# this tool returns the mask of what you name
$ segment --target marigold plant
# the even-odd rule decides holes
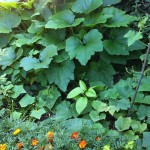
[[[6,150],[6,144],[0,144],[0,150]]]
[[[71,138],[72,138],[76,140],[78,139],[79,135],[79,133],[78,132],[74,132],[71,136]]]
[[[81,140],[79,144],[79,148],[82,149],[83,149],[87,146],[87,142],[85,140]]]
[[[32,139],[31,144],[32,146],[36,146],[38,143],[38,139]]]

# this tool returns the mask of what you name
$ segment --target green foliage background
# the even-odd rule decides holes
[[[50,0],[30,0],[27,2],[10,2],[6,3],[0,2],[0,85],[0,109],[5,108],[7,113],[14,119],[25,119],[23,118],[42,120],[51,116],[55,116],[56,120],[64,121],[71,118],[79,118],[88,119],[94,122],[102,125],[105,132],[110,129],[116,130],[119,135],[125,135],[128,140],[137,142],[137,148],[145,147],[150,149],[150,146],[147,141],[150,134],[149,129],[150,120],[149,111],[149,95],[150,89],[149,82],[150,78],[149,73],[149,67],[145,72],[131,117],[126,117],[135,88],[139,77],[141,66],[141,60],[143,60],[145,55],[143,53],[149,40],[149,16],[146,11],[140,13],[140,10],[149,5],[149,1],[145,1],[145,5],[138,1],[125,3],[120,0],[82,0],[66,0],[62,1]],[[123,8],[126,5],[131,5],[128,10]],[[148,62],[150,65],[150,57]]]

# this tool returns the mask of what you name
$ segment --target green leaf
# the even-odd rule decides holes
[[[136,41],[143,38],[142,34],[140,33],[142,32],[136,32],[138,33],[134,32],[136,31],[130,30],[124,35],[125,39],[126,37],[128,41],[128,46],[130,46]]]
[[[88,13],[92,11],[101,6],[103,2],[101,1],[103,0],[84,0],[80,1],[82,0],[76,0],[78,1],[74,2],[71,8],[73,12],[78,13]]]
[[[31,97],[30,95],[26,94],[19,102],[19,103],[21,107],[25,107],[29,105],[34,103],[35,99],[35,97]]]
[[[104,97],[108,99],[117,99],[119,95],[119,94],[116,89],[112,88],[114,89],[108,89],[105,94]]]
[[[101,13],[103,14],[112,15],[113,17],[108,20],[110,21],[106,22],[105,26],[108,27],[127,27],[129,23],[130,23],[134,21],[138,19],[137,18],[129,15],[126,15],[125,12],[113,7],[106,7],[105,9],[104,7]]]
[[[21,16],[20,18],[16,13],[12,11],[13,12],[9,11],[1,11],[0,14],[0,33],[8,33],[12,31],[12,28],[16,27],[20,24],[21,20]]]
[[[113,84],[113,75],[115,74],[115,70],[114,70],[112,65],[104,62],[105,61],[101,61],[97,62],[92,62],[89,67],[87,73],[86,77],[88,78],[90,82],[94,82],[101,81],[107,85],[109,85],[109,86]]]
[[[137,41],[133,44],[130,46],[128,46],[127,39],[123,36],[130,30],[127,28],[118,28],[120,29],[115,29],[111,30],[110,34],[109,35],[110,39],[108,40],[104,40],[103,43],[104,47],[109,54],[112,55],[129,55],[130,50],[131,51],[144,49],[146,45],[138,40],[139,41]]]
[[[85,18],[85,19],[83,23],[83,26],[85,26],[89,27],[94,26],[98,24],[102,24],[107,22],[106,21],[110,18],[114,16],[113,15],[109,15],[100,13],[94,13],[89,15]]]
[[[3,69],[7,68],[6,67],[11,65],[15,59],[15,54],[14,49],[11,48],[13,47],[8,47],[10,48],[0,49],[0,66],[3,66]]]
[[[15,85],[12,90],[14,93],[10,96],[13,98],[17,98],[20,94],[25,93],[26,93],[26,92],[23,87],[23,85]]]
[[[108,6],[116,4],[120,2],[122,1],[120,0],[110,0],[112,1],[108,0],[103,0],[103,6]]]
[[[68,119],[72,117],[72,113],[70,109],[71,109],[70,104],[70,102],[64,101],[62,102],[58,105],[56,107],[56,117],[55,115],[56,119],[60,120],[64,120]]]
[[[7,46],[7,45],[10,41],[12,37],[12,34],[0,34],[0,38],[1,36],[0,41],[0,48],[2,48],[6,46]]]
[[[96,29],[92,29],[94,30],[90,30],[85,36],[84,34],[83,42],[76,37],[71,37],[67,39],[66,44],[66,48],[65,48],[68,53],[69,57],[70,55],[70,59],[71,59],[75,58],[79,60],[79,61],[82,65],[86,65],[88,61],[89,59],[90,61],[91,56],[95,54],[95,52],[99,52],[103,50],[103,47],[101,39],[102,39],[102,34]]]
[[[107,63],[121,64],[125,65],[126,63],[126,59],[128,59],[124,56],[120,55],[111,55],[109,54],[105,51],[104,51],[100,54],[100,58]]]
[[[79,84],[80,88],[84,91],[88,90],[87,89],[87,87],[85,83],[81,80],[80,79]]]
[[[150,132],[144,132],[143,135],[143,142],[142,146],[145,147],[150,147],[150,141],[149,143],[150,136]]]
[[[20,67],[24,67],[22,68],[26,71],[30,71],[28,70],[34,69],[39,62],[40,61],[36,58],[34,58],[30,56],[28,57],[24,57],[20,62]]]
[[[17,39],[11,44],[13,45],[17,45],[15,46],[20,47],[24,45],[33,45],[33,43],[37,42],[40,38],[41,40],[41,36],[35,36],[31,34],[21,33],[23,34],[16,34],[14,37]]]
[[[53,87],[40,91],[38,97],[37,98],[38,100],[37,107],[42,108],[40,107],[45,106],[51,110],[55,104],[58,99],[61,95],[57,88],[55,86],[51,86]]]
[[[101,112],[106,112],[110,109],[109,108],[106,103],[101,102],[101,101],[96,100],[92,102],[92,106],[96,111],[100,113]]]
[[[87,97],[91,97],[96,98],[97,97],[96,93],[93,88],[89,88],[85,94]]]
[[[150,83],[149,85],[150,80],[150,76],[146,76],[148,77],[143,78],[140,85],[139,90],[140,91],[145,91],[149,92],[150,90]]]
[[[130,109],[130,101],[127,99],[122,99],[118,101],[117,106],[118,108],[124,110],[128,110],[129,107]]]
[[[81,114],[82,111],[87,107],[88,99],[85,97],[81,97],[77,100],[76,105],[76,111],[79,113],[77,114]]]
[[[66,30],[64,29],[61,29],[57,30],[50,30],[43,34],[42,38],[38,41],[38,43],[46,47],[46,46],[53,45],[57,45],[57,50],[64,49],[65,47],[65,42],[64,44],[66,34]],[[53,35],[54,36],[49,36],[49,35]]]
[[[116,120],[118,121],[115,121],[115,126],[117,130],[122,131],[129,129],[129,128],[131,124],[131,118],[130,117],[124,118],[121,116]]]
[[[84,18],[79,18],[75,20],[75,15],[69,10],[63,10],[65,11],[58,12],[58,13],[54,15],[49,17],[49,21],[48,22],[45,26],[45,28],[57,29],[70,27],[76,26],[80,24],[80,23],[84,21]]]
[[[133,96],[134,92],[134,90],[132,88],[131,84],[126,81],[125,81],[121,79],[114,87],[117,91],[119,93],[119,97],[121,98],[125,98],[125,99]]]
[[[134,132],[144,133],[142,132],[147,129],[147,124],[145,123],[140,123],[140,121],[132,120],[131,125],[132,128]]]
[[[41,108],[43,109],[36,110],[32,110],[31,113],[31,115],[29,116],[36,118],[36,119],[40,119],[42,115],[46,113],[45,109]]]
[[[73,62],[74,61],[67,60],[60,64],[51,64],[48,70],[45,71],[46,76],[50,84],[55,83],[61,90],[66,91],[69,81],[74,79],[74,72],[75,66]]]
[[[40,54],[40,55],[39,59],[33,57],[33,59],[31,56],[27,57],[25,57],[21,60],[20,65],[21,68],[22,66],[25,71],[28,71],[32,69],[48,68],[48,67],[50,63],[53,58],[52,57],[56,55],[57,55],[57,47],[54,45],[50,45],[48,46],[44,49],[43,50]]]
[[[75,97],[82,93],[84,93],[84,91],[79,87],[74,88],[72,91],[71,90],[67,96],[68,99],[74,98]]]
[[[104,113],[100,114],[96,111],[94,111],[92,110],[89,115],[90,115],[91,118],[93,122],[94,122],[105,119],[106,118],[106,114],[102,114]]]
[[[12,112],[10,116],[15,120],[21,119],[20,118],[20,117],[22,113],[15,111],[13,112]]]

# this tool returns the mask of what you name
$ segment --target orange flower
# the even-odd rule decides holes
[[[95,139],[96,141],[100,141],[101,139],[101,138],[97,136]]]
[[[71,138],[72,138],[76,140],[78,139],[79,135],[79,133],[78,132],[74,132],[71,136]]]
[[[47,134],[47,138],[49,142],[53,142],[54,134],[54,132],[48,132]]]
[[[85,140],[81,140],[79,144],[79,146],[82,150],[83,149],[86,147],[87,143]]]
[[[19,149],[23,148],[23,142],[19,142],[18,144],[17,142],[17,146],[18,150],[21,150]]]
[[[36,146],[38,144],[38,140],[36,139],[32,139],[31,144],[32,146]]]
[[[6,150],[6,144],[0,144],[0,150]]]

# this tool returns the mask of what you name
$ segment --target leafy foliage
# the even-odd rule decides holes
[[[146,48],[147,36],[145,26],[147,26],[149,16],[145,15],[142,19],[135,14],[129,15],[129,11],[124,11],[126,7],[121,10],[119,5],[125,2],[118,0],[70,0],[63,1],[49,0],[30,0],[27,2],[13,1],[5,3],[0,1],[0,101],[0,117],[6,107],[6,112],[11,117],[9,121],[2,121],[0,128],[2,142],[10,143],[7,148],[14,148],[14,141],[23,141],[25,149],[33,149],[29,143],[31,138],[37,137],[40,142],[35,149],[39,148],[47,143],[45,136],[50,127],[55,132],[55,140],[53,145],[55,149],[79,149],[78,142],[70,138],[71,134],[76,131],[80,132],[80,139],[87,139],[88,146],[86,149],[100,148],[104,150],[113,149],[141,149],[150,147],[148,143],[150,118],[149,107],[150,107],[149,96],[150,88],[149,83],[150,79],[149,72],[149,66],[145,72],[133,109],[133,112],[130,117],[126,117],[133,96],[140,73],[134,70],[140,70],[141,64],[145,57],[142,50]],[[16,127],[20,127],[23,130],[19,136],[8,138],[8,134]],[[19,122],[19,119],[27,119],[27,122]],[[94,138],[100,137],[99,142]],[[28,120],[35,121],[37,123],[32,123]],[[38,123],[37,120],[45,121]],[[50,117],[51,120],[44,120]]]

